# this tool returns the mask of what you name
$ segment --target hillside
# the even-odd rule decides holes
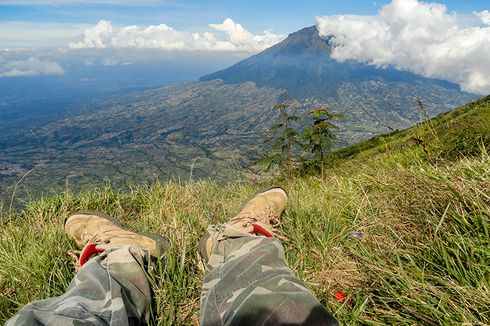
[[[282,232],[286,238],[287,260],[294,271],[344,325],[415,324],[424,325],[457,324],[488,325],[490,300],[490,156],[490,95],[407,130],[378,137],[332,154],[332,167],[321,176],[309,176],[287,180],[276,180],[288,190],[291,202],[283,217]],[[66,250],[74,247],[63,234],[63,221],[70,212],[81,210],[101,210],[113,215],[135,230],[159,232],[170,240],[171,248],[164,260],[159,262],[154,276],[157,310],[151,318],[154,323],[162,325],[195,325],[198,318],[199,292],[202,276],[197,266],[197,239],[208,224],[225,221],[235,213],[241,201],[263,185],[244,183],[231,183],[225,186],[207,181],[184,183],[169,182],[133,187],[128,193],[109,186],[76,194],[69,191],[44,200],[31,202],[20,212],[1,213],[2,229],[0,233],[0,321],[4,321],[27,301],[61,294],[73,275]],[[333,298],[334,291],[346,291],[348,299],[338,304]]]

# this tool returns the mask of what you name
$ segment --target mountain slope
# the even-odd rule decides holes
[[[426,87],[442,87],[457,92],[458,86],[444,81],[422,77],[412,73],[400,71],[393,68],[380,69],[366,64],[351,62],[340,63],[331,58],[332,46],[329,39],[322,39],[314,25],[291,34],[282,42],[260,53],[242,61],[226,69],[201,77],[202,81],[220,79],[227,83],[240,83],[253,80],[258,86],[266,86],[288,90],[291,96],[300,98],[315,97],[323,100],[338,96],[337,89],[345,83],[361,84],[368,81],[375,81],[383,83],[404,83],[424,85]]]
[[[333,153],[334,161],[338,164],[344,160],[355,162],[374,158],[378,155],[388,152],[392,154],[399,154],[404,151],[411,150],[417,150],[420,156],[429,159],[435,159],[454,160],[477,155],[483,152],[490,152],[490,95],[467,104],[457,109],[441,114],[436,117],[410,128],[374,137],[370,140],[359,143],[337,151]]]
[[[490,158],[484,148],[490,150],[490,97],[486,97],[409,129],[367,141],[335,153],[335,167],[325,171],[323,176],[309,176],[278,181],[289,193],[289,203],[281,222],[281,235],[285,237],[286,258],[293,271],[335,315],[342,325],[377,324],[400,325],[444,325],[448,324],[490,325],[489,307],[490,267]],[[29,301],[63,294],[74,274],[67,250],[75,249],[63,233],[63,221],[71,212],[81,210],[100,210],[115,216],[129,228],[141,232],[156,232],[169,238],[170,248],[163,261],[158,261],[153,279],[155,302],[151,323],[161,325],[197,325],[199,317],[199,289],[202,283],[202,273],[198,267],[198,239],[209,224],[224,222],[235,214],[242,200],[264,185],[233,182],[225,185],[207,181],[185,183],[170,182],[136,186],[127,192],[108,186],[76,194],[67,191],[52,198],[28,203],[27,208],[20,212],[0,212],[0,323],[4,321]],[[348,299],[339,303],[333,299],[336,291],[345,291]]]

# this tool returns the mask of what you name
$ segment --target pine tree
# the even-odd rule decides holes
[[[295,170],[297,163],[297,159],[295,152],[302,147],[301,138],[299,131],[299,117],[291,113],[299,104],[298,100],[287,98],[284,101],[275,105],[274,109],[279,110],[278,122],[270,127],[262,137],[264,144],[271,144],[265,156],[256,161],[255,165],[268,170],[277,165],[286,176],[291,175]]]
[[[337,138],[333,130],[339,128],[331,122],[331,120],[342,116],[339,114],[331,113],[326,106],[323,106],[312,110],[307,113],[309,127],[303,132],[304,144],[304,149],[312,155],[311,159],[306,161],[307,165],[311,167],[312,166],[317,168],[320,167],[323,173],[323,168],[327,155],[331,149],[333,144],[333,140]]]

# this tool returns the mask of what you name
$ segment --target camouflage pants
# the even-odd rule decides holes
[[[295,278],[284,259],[284,249],[277,239],[261,237],[244,233],[227,225],[210,226],[201,240],[201,250],[206,269],[201,300],[201,325],[336,325],[335,320],[318,301],[302,282]],[[107,325],[147,324],[148,320],[151,296],[150,287],[143,266],[149,255],[143,250],[136,251],[127,246],[122,248],[106,252],[91,260],[80,269],[64,296],[33,302],[27,305],[6,324],[10,325],[29,325],[38,324],[61,325]]]
[[[286,263],[284,255],[284,250],[279,240],[248,234],[226,225],[210,226],[201,240],[201,253],[205,261],[206,271],[201,299],[201,325],[337,325],[335,320],[301,281],[296,278]]]
[[[118,249],[107,251],[96,257],[91,259],[81,268],[72,281],[66,293],[58,297],[32,302],[25,306],[11,319],[6,324],[7,326],[14,325],[124,325],[147,324],[149,317],[149,312],[151,296],[150,288],[145,272],[142,267],[149,257],[147,252],[142,250],[133,250],[129,245]]]

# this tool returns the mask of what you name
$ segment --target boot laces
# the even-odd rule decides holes
[[[237,222],[243,221],[242,227],[247,227],[252,225],[257,224],[267,229],[277,236],[277,228],[280,224],[279,216],[276,216],[272,201],[267,201],[265,208],[259,213],[255,213],[254,215],[252,211],[241,212],[228,222],[235,224]]]

